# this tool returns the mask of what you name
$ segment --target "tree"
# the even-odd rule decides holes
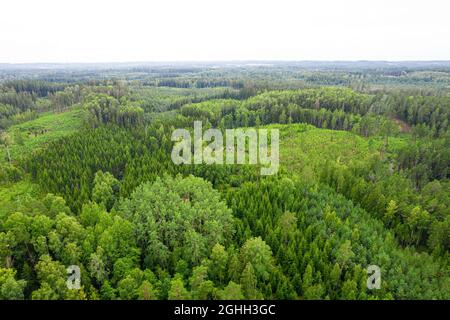
[[[10,150],[10,147],[12,143],[10,136],[7,134],[2,132],[0,136],[0,145],[2,145],[5,147],[7,155],[7,159],[10,165],[11,165],[12,161]]]
[[[228,278],[232,280],[232,281],[239,282],[240,277],[242,269],[241,264],[240,262],[237,254],[232,254],[229,262],[228,273]]]
[[[116,298],[116,291],[111,285],[109,282],[110,281],[105,281],[101,287],[100,291],[102,299],[108,300],[112,300]]]
[[[341,293],[341,299],[348,300],[355,300],[357,296],[357,285],[355,281],[351,280],[345,280],[342,286]]]
[[[213,282],[207,279],[208,268],[205,266],[198,266],[193,269],[192,275],[189,281],[190,283],[192,299],[201,300],[205,300],[212,299],[214,291],[214,286]]]
[[[182,258],[193,266],[197,264],[203,259],[207,257],[214,244],[229,242],[233,231],[233,219],[231,212],[221,198],[219,193],[207,182],[202,179],[191,176],[184,178],[180,176],[173,178],[166,176],[162,179],[158,178],[154,183],[145,183],[138,187],[129,200],[125,200],[119,208],[121,215],[127,220],[132,221],[137,241],[143,252],[146,265],[150,266],[175,267],[173,262]]]
[[[398,209],[397,206],[397,204],[395,200],[390,200],[390,203],[389,201],[388,206],[384,215],[384,219],[390,224],[394,219]]]
[[[279,119],[279,123],[284,124],[287,122],[287,117],[285,111],[283,110],[280,115]]]
[[[103,254],[103,249],[100,247],[97,248],[97,253],[92,253],[90,257],[90,260],[88,268],[90,270],[90,274],[92,278],[96,280],[99,284],[102,284],[108,277],[108,272],[105,265]]]
[[[384,135],[385,139],[385,149],[389,148],[388,147],[388,140],[391,135],[395,134],[398,129],[397,125],[392,120],[388,119],[384,119],[382,122],[381,127],[381,133]]]
[[[354,253],[353,253],[351,244],[350,240],[346,240],[338,249],[336,255],[336,260],[338,264],[342,267],[346,267],[350,261],[351,258],[354,257]]]
[[[424,232],[428,227],[430,220],[429,214],[426,210],[422,210],[422,209],[416,205],[407,217],[407,223],[410,229],[411,233],[410,238],[418,245],[422,239]]]
[[[70,209],[66,204],[65,200],[61,196],[57,196],[53,194],[49,193],[48,193],[42,201],[45,206],[47,209],[47,215],[53,218],[57,216],[59,213],[63,213],[69,215],[71,215],[71,211]]]
[[[63,299],[67,297],[69,290],[66,284],[67,276],[66,267],[57,261],[53,261],[51,257],[47,255],[41,257],[35,268],[40,285],[40,288],[36,290],[32,293],[32,298],[35,299],[53,300],[58,299]]]
[[[324,293],[324,289],[322,285],[320,284],[316,284],[307,288],[304,294],[305,299],[312,300],[316,300],[321,299]]]
[[[339,288],[340,284],[341,273],[341,269],[338,263],[335,263],[332,270],[331,269],[330,278],[330,284],[331,288],[335,289]]]
[[[224,282],[227,277],[227,270],[228,254],[225,249],[225,247],[217,243],[212,249],[210,259],[211,261],[209,265],[209,274],[211,279],[216,283],[220,285],[224,284]]]
[[[297,228],[297,218],[295,214],[291,212],[286,212],[280,217],[279,222],[279,224],[283,233],[284,234],[288,235],[292,235]]]
[[[7,268],[0,268],[0,299],[7,300],[24,300],[24,291],[26,284],[26,280],[16,280],[15,278],[16,274],[16,270],[11,269]]]
[[[190,294],[184,286],[184,284],[183,280],[180,275],[176,274],[170,283],[170,289],[168,295],[168,299],[171,300],[186,300],[191,299],[191,295]]]
[[[253,300],[259,300],[263,298],[257,287],[257,280],[256,276],[254,272],[254,269],[251,263],[247,263],[242,273],[240,283],[242,287],[242,290],[246,299]]]
[[[103,204],[108,211],[112,208],[118,196],[119,190],[119,183],[117,179],[115,179],[113,175],[108,172],[97,171],[95,175],[94,182],[94,186],[92,192],[92,200],[99,204]]]
[[[260,115],[256,116],[255,123],[255,127],[258,128],[261,124],[261,120],[259,116]]]
[[[184,254],[185,252],[185,260],[189,261],[191,265],[196,265],[200,263],[201,259],[207,255],[207,251],[206,240],[202,235],[197,232],[193,230],[188,230],[185,234],[184,244],[183,249]]]
[[[242,292],[241,285],[234,283],[236,282],[230,281],[226,287],[222,290],[217,291],[217,298],[221,300],[240,300],[244,299],[244,296]]]
[[[144,280],[141,285],[138,289],[138,299],[141,300],[157,300],[158,298],[158,293],[157,291],[149,281],[145,280]]]
[[[269,276],[272,271],[274,267],[273,263],[273,259],[271,249],[260,237],[252,238],[246,241],[242,247],[240,251],[240,257],[242,264],[246,265],[250,264],[257,278],[263,280],[268,280]]]
[[[304,272],[302,279],[302,290],[304,295],[305,295],[308,289],[312,286],[313,282],[313,270],[311,264],[308,264]]]

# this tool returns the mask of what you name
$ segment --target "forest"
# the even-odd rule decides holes
[[[138,64],[0,65],[0,299],[17,300],[181,300],[290,299],[365,300],[450,299],[450,63],[316,62],[288,62],[219,64],[211,63]],[[192,130],[194,121],[202,121],[204,130],[214,128],[221,130],[243,128],[280,130],[280,169],[276,175],[261,176],[258,164],[209,164],[175,165],[170,157],[175,142],[170,138],[175,129]],[[378,266],[381,275],[378,289],[369,286],[368,266]],[[68,286],[68,268],[75,265],[80,271],[77,288]]]

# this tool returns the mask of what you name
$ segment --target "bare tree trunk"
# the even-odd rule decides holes
[[[9,254],[6,258],[5,264],[6,266],[6,268],[11,268],[13,265],[12,257]]]
[[[9,148],[9,146],[6,146],[7,155],[8,155],[9,164],[11,165],[12,162],[10,153]]]

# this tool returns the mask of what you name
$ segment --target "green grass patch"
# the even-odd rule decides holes
[[[313,177],[327,162],[335,162],[344,165],[349,165],[354,162],[367,161],[372,157],[381,154],[385,141],[383,137],[372,137],[366,138],[347,131],[330,130],[317,128],[313,126],[304,124],[292,124],[288,125],[274,125],[264,126],[267,128],[278,128],[280,131],[280,165],[290,173],[295,174],[304,174]],[[408,142],[409,138],[402,136],[397,137],[389,137],[387,150],[382,156],[387,158],[393,156],[395,150],[403,146]]]
[[[55,140],[73,133],[80,129],[83,124],[83,110],[79,107],[63,113],[48,113],[43,115],[36,119],[20,124],[13,126],[7,130],[7,134],[11,143],[10,151],[12,161],[15,162],[21,158],[30,154],[34,151],[45,146],[48,142]],[[8,161],[8,157],[5,147],[0,148],[0,163]]]

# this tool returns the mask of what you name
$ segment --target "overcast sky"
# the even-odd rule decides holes
[[[127,0],[123,1],[75,0],[2,0],[0,6],[0,62],[115,62],[138,61],[209,60],[450,60],[450,0],[308,0],[261,0],[257,1],[239,0]]]

